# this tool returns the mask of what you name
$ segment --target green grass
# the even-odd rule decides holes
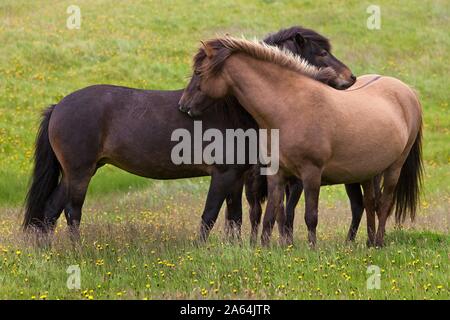
[[[450,241],[446,208],[434,208],[423,212],[419,221],[413,226],[409,224],[402,230],[396,230],[389,224],[385,249],[368,249],[365,245],[366,234],[363,226],[355,244],[345,244],[343,240],[350,220],[348,204],[322,204],[318,233],[319,239],[317,250],[310,250],[306,243],[306,229],[301,218],[296,221],[295,247],[279,247],[275,238],[271,248],[253,248],[248,244],[249,228],[248,220],[244,224],[244,240],[240,243],[228,243],[223,233],[223,214],[207,245],[195,245],[198,214],[202,207],[198,194],[207,185],[201,182],[172,181],[168,183],[156,182],[150,189],[130,193],[117,198],[112,195],[87,202],[81,244],[72,245],[64,228],[58,228],[51,248],[39,249],[18,234],[18,226],[12,227],[19,211],[14,210],[5,215],[0,230],[5,236],[0,248],[0,298],[37,299],[112,299],[221,298],[330,299],[446,299],[450,298],[448,252]],[[70,265],[78,265],[81,270],[81,290],[67,290],[66,283],[68,276],[66,270]],[[380,289],[367,289],[367,282],[370,275],[366,272],[371,265],[378,266],[381,272]]]
[[[449,298],[448,250],[449,246],[448,225],[450,202],[450,122],[448,81],[450,42],[449,1],[379,1],[382,17],[381,30],[370,31],[366,27],[368,1],[255,1],[210,1],[201,4],[197,1],[135,1],[131,4],[117,1],[46,1],[2,0],[0,4],[0,166],[0,261],[0,298],[85,298],[91,296],[95,298],[353,298]],[[409,224],[401,231],[389,226],[386,249],[374,250],[365,248],[364,221],[356,245],[344,245],[343,241],[349,220],[349,210],[342,186],[322,188],[318,251],[311,251],[305,245],[305,227],[300,216],[296,223],[296,247],[290,248],[252,249],[245,240],[241,246],[224,242],[221,221],[215,229],[209,245],[197,247],[193,244],[209,181],[205,178],[163,182],[143,179],[108,166],[99,170],[90,187],[84,213],[82,245],[72,248],[65,235],[65,227],[60,226],[52,249],[38,249],[28,243],[19,232],[22,205],[30,174],[34,140],[41,110],[73,91],[91,84],[104,83],[151,89],[177,89],[183,87],[190,72],[191,58],[201,40],[223,33],[261,37],[280,28],[300,24],[315,29],[331,38],[335,55],[349,66],[355,74],[378,73],[398,77],[419,91],[425,117],[424,156],[426,167],[424,195],[416,224]],[[70,291],[65,286],[67,266],[78,263],[82,271],[82,291]],[[380,290],[366,290],[366,267],[373,263],[383,269]],[[81,6],[82,24],[79,30],[66,29],[67,7],[73,4]],[[248,238],[248,219],[244,219],[244,240]]]

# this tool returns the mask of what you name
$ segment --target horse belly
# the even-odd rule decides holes
[[[381,166],[379,165],[375,167],[371,166],[359,166],[352,164],[344,164],[334,163],[327,166],[324,170],[322,176],[322,185],[341,184],[346,184],[366,181],[370,179],[385,170],[388,166]]]
[[[407,141],[400,135],[391,134],[382,139],[361,144],[353,142],[349,142],[346,146],[334,151],[332,157],[325,165],[323,173],[323,180],[325,184],[353,183],[365,181],[381,173],[398,160],[404,150]]]
[[[332,157],[325,163],[323,174],[324,183],[331,184],[361,182],[369,179],[385,170],[400,158],[408,142],[408,129],[404,119],[402,109],[386,99],[370,97],[365,103],[357,103],[350,100],[341,113],[336,114],[336,125],[332,138]]]
[[[116,140],[112,144],[110,140],[104,151],[102,162],[111,164],[130,173],[148,178],[157,179],[174,179],[196,177],[210,175],[212,169],[204,163],[175,164],[171,158],[171,146],[177,143],[170,141],[163,143],[157,139],[151,138],[155,135],[148,135],[129,141],[125,138],[121,138],[120,142]]]

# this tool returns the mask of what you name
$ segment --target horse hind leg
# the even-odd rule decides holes
[[[65,212],[70,234],[72,240],[79,240],[80,237],[79,230],[82,214],[82,207],[84,203],[85,198],[88,186],[94,172],[94,170],[83,170],[85,171],[80,171],[76,174],[68,177],[66,182],[68,191],[67,194],[67,202],[65,208]]]
[[[401,168],[396,166],[388,169],[384,172],[383,181],[383,190],[380,198],[378,211],[378,215],[379,223],[375,239],[375,245],[378,247],[382,247],[384,244],[384,238],[386,221],[392,210],[394,202],[394,193],[400,176]]]
[[[54,231],[56,227],[57,221],[61,214],[63,210],[66,203],[66,189],[62,181],[60,181],[56,188],[53,191],[48,199],[45,203],[44,211],[43,226],[45,232],[37,234],[36,240],[39,247],[51,247],[52,237]]]
[[[49,231],[53,231],[56,227],[57,222],[67,202],[67,188],[62,180],[61,180],[49,199],[48,200],[45,207],[45,223]]]

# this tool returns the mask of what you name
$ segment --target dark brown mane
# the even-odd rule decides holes
[[[299,26],[295,26],[286,29],[282,29],[276,33],[270,34],[262,41],[270,45],[278,46],[282,44],[286,41],[293,38],[297,33],[301,34],[304,38],[313,42],[314,42],[322,48],[331,53],[331,45],[328,39],[315,31],[310,29]]]

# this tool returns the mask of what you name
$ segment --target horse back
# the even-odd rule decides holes
[[[135,174],[151,178],[162,179],[182,178],[209,175],[213,169],[211,165],[193,162],[186,164],[176,165],[172,160],[172,150],[180,141],[172,141],[172,134],[177,130],[182,129],[194,138],[194,120],[177,109],[183,90],[168,91],[144,90],[108,85],[95,85],[73,92],[61,100],[54,109],[49,125],[49,140],[63,168],[67,166],[67,171],[73,171],[80,167],[97,166],[108,163]],[[238,128],[247,129],[253,126],[254,121],[247,121],[248,116],[241,116],[241,108],[233,108],[234,111],[226,112],[227,108],[218,104],[208,109],[207,113],[202,119],[203,130],[214,128],[224,132],[229,128]]]
[[[377,96],[389,102],[385,106],[392,108],[398,114],[402,121],[406,124],[408,132],[408,136],[415,136],[416,132],[418,131],[422,121],[422,108],[418,98],[417,92],[409,86],[397,78],[386,76],[382,76],[381,78],[374,82],[372,86],[370,84],[367,89],[367,95],[373,96]]]
[[[364,87],[357,90],[347,92],[343,91],[330,90],[328,95],[324,95],[328,113],[324,114],[321,119],[328,121],[328,126],[332,128],[328,137],[331,142],[331,156],[326,173],[330,175],[330,181],[338,180],[337,176],[362,176],[368,167],[372,168],[373,172],[368,171],[368,177],[372,174],[382,171],[395,161],[404,151],[409,149],[416,137],[420,127],[421,119],[421,108],[414,91],[398,79],[383,76]],[[348,175],[351,167],[354,173]]]

